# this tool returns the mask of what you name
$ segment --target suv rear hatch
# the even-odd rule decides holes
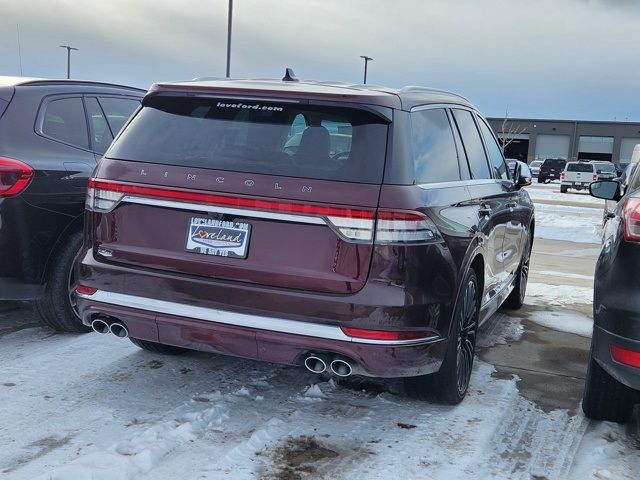
[[[373,229],[384,168],[389,120],[367,107],[321,105],[292,100],[238,99],[161,94],[146,97],[143,107],[110,148],[89,185],[88,208],[93,211],[94,254],[99,260],[196,276],[288,288],[335,293],[351,293],[360,290],[366,282],[373,251]]]

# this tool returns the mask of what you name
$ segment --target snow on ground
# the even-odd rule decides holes
[[[593,323],[592,319],[578,312],[570,310],[562,310],[559,309],[550,311],[535,311],[528,314],[527,319],[546,327],[556,330],[572,333],[588,338],[592,337]]]
[[[602,235],[602,209],[596,208],[559,205],[536,204],[536,237],[554,240],[562,240],[580,243],[600,243]]]
[[[45,330],[36,328],[5,336],[0,349],[3,368],[0,375],[1,395],[3,408],[2,435],[4,447],[0,452],[0,469],[9,479],[86,480],[262,478],[308,478],[385,479],[392,477],[450,479],[530,479],[532,474],[551,479],[569,478],[569,467],[588,422],[581,416],[572,416],[562,410],[545,413],[518,394],[515,379],[503,380],[492,377],[493,366],[480,361],[475,364],[470,394],[458,408],[410,400],[365,382],[342,385],[325,382],[299,368],[290,368],[195,352],[182,357],[164,357],[140,351],[126,341],[92,334],[81,336],[49,335]]]
[[[560,193],[560,183],[556,182],[545,184],[538,184],[536,180],[532,185],[526,188],[532,199],[535,203],[544,202],[549,202],[553,203],[564,202],[579,203],[595,207],[604,208],[605,201],[600,199],[595,198],[589,195],[588,190],[576,191],[578,190],[570,190],[566,193]]]
[[[524,303],[535,305],[540,305],[563,306],[575,304],[591,304],[593,297],[593,288],[581,287],[570,285],[554,285],[529,282],[527,286],[527,296]]]

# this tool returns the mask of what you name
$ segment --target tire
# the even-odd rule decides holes
[[[520,264],[516,273],[516,277],[514,285],[514,288],[505,301],[503,305],[508,308],[517,310],[523,306],[526,295],[526,291],[528,280],[531,250],[532,240],[529,236],[526,249],[523,253]]]
[[[179,355],[184,353],[189,350],[181,347],[180,347],[163,344],[149,341],[132,338],[129,338],[132,343],[138,347],[147,351],[159,354],[170,355]]]
[[[52,254],[54,259],[47,272],[46,285],[44,295],[35,301],[35,308],[42,322],[57,331],[75,333],[87,333],[93,329],[83,324],[75,308],[75,303],[70,295],[74,287],[73,272],[74,263],[82,244],[82,232],[76,232],[67,238],[61,246]]]
[[[466,274],[464,282],[457,299],[447,348],[443,362],[439,371],[432,374],[406,378],[404,380],[405,391],[409,397],[424,400],[428,400],[451,405],[459,404],[464,398],[467,392],[472,371],[477,333],[479,308],[479,286],[475,270],[471,269]]]
[[[539,182],[537,183],[544,183],[544,178],[539,176],[537,181]]]
[[[591,356],[590,359],[582,402],[582,408],[585,416],[591,419],[611,421],[619,423],[624,423],[630,418],[635,400],[639,396],[636,391],[619,382],[609,375]]]
[[[568,189],[568,187],[564,185],[561,185],[560,190],[561,193],[567,193]]]

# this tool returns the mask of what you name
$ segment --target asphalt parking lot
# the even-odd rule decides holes
[[[347,381],[338,383],[315,377],[304,370],[193,352],[181,357],[165,357],[138,350],[126,340],[92,334],[78,336],[52,333],[38,324],[28,304],[0,303],[0,402],[2,406],[0,469],[6,479],[75,479],[230,478],[299,479],[314,478],[433,478],[578,479],[637,478],[640,456],[633,424],[624,426],[584,419],[580,404],[589,350],[593,272],[599,246],[595,242],[601,205],[580,194],[556,196],[557,185],[534,185],[531,190],[537,206],[541,234],[534,243],[529,291],[525,307],[517,312],[502,310],[482,327],[470,394],[459,407],[445,407],[406,399],[396,382]],[[587,232],[575,242],[566,239],[572,228]],[[578,208],[582,224],[570,224]]]

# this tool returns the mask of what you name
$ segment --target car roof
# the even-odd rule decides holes
[[[431,104],[446,104],[461,105],[476,109],[466,98],[451,92],[432,88],[411,86],[397,89],[382,86],[355,84],[340,82],[322,82],[310,80],[299,81],[266,79],[216,79],[206,78],[187,81],[155,83],[149,91],[150,95],[165,92],[184,92],[208,94],[213,93],[225,96],[243,96],[277,98],[300,98],[350,103],[361,103],[405,110],[409,110],[416,106]]]
[[[29,86],[62,86],[66,85],[73,86],[94,86],[118,88],[124,88],[136,91],[142,93],[146,90],[125,85],[103,82],[79,80],[65,79],[48,79],[33,77],[0,76],[0,86],[16,87]]]

